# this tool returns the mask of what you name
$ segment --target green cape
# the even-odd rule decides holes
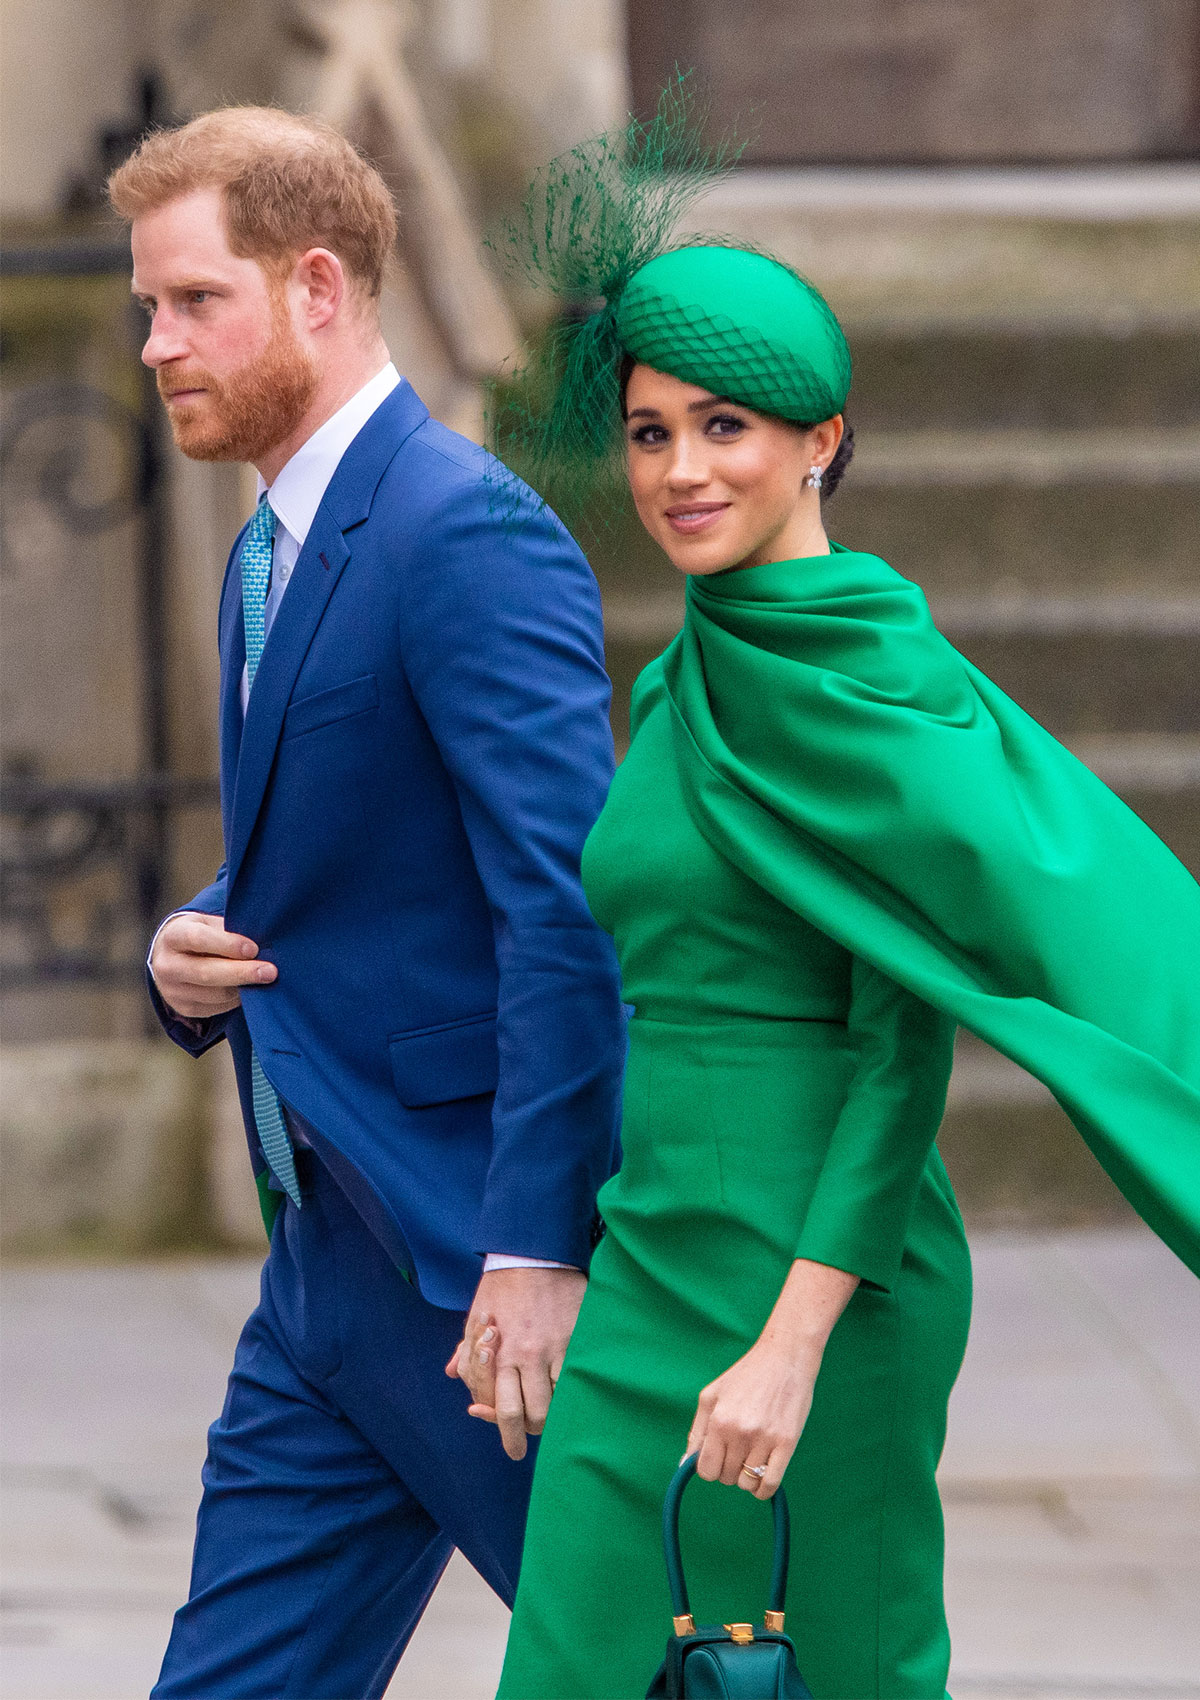
[[[676,747],[690,810],[707,840],[779,900],[1045,1082],[1129,1202],[1185,1263],[1200,1274],[1200,887],[1161,841],[1085,767],[952,647],[933,625],[923,593],[880,559],[834,547],[831,555],[689,579],[685,628],[648,672],[639,700],[661,679],[672,706]]]

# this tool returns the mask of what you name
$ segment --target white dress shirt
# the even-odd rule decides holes
[[[306,440],[285,465],[269,488],[260,475],[257,493],[260,499],[265,491],[276,518],[271,580],[265,606],[264,629],[268,635],[321,501],[346,450],[377,409],[402,380],[394,364],[390,362]],[[241,684],[241,702],[245,714],[249,692],[248,670],[244,667]]]
[[[280,471],[269,487],[259,476],[258,497],[265,493],[276,518],[271,579],[265,606],[265,631],[268,636],[319,506],[345,452],[382,403],[402,381],[396,367],[391,361],[306,440]],[[565,1268],[571,1266],[547,1260],[501,1253],[488,1253],[483,1270],[517,1267]],[[248,670],[244,665],[241,683],[241,705],[245,715],[249,694]],[[306,1144],[302,1137],[295,1142]]]

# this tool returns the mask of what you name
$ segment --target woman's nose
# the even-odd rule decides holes
[[[667,474],[667,481],[672,487],[693,489],[708,482],[710,474],[705,458],[696,452],[696,446],[687,442],[686,438],[680,437],[676,443],[674,453]]]

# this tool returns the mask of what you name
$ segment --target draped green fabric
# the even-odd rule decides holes
[[[922,591],[878,558],[833,546],[833,554],[689,579],[685,628],[660,660],[689,809],[708,842],[793,910],[1043,1080],[1135,1210],[1193,1270],[1200,1274],[1200,887],[1161,841],[1085,767],[954,649],[933,625]]]

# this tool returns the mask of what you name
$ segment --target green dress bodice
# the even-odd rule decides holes
[[[608,801],[587,842],[583,860],[584,885],[595,919],[614,937],[622,972],[623,995],[640,1016],[661,1020],[721,1021],[740,1017],[845,1021],[851,999],[851,954],[765,892],[707,842],[689,814],[674,759],[669,704],[660,688],[643,711],[637,735],[613,782]]]

